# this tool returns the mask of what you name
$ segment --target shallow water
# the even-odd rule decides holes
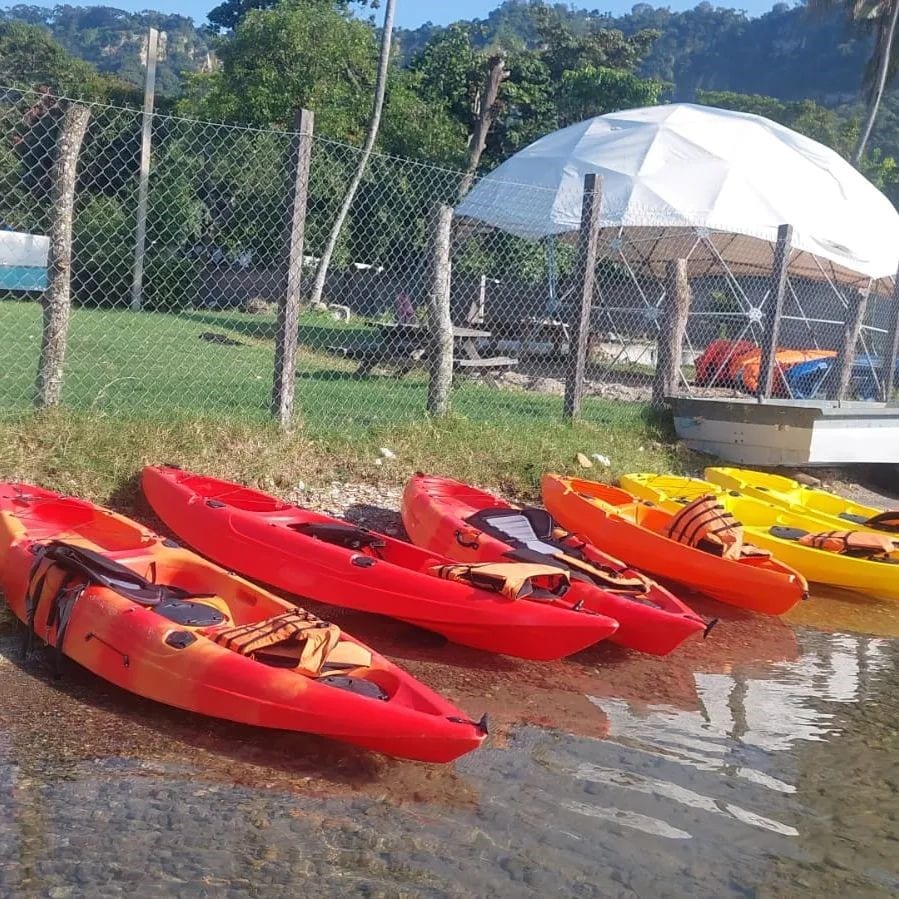
[[[17,640],[8,621],[0,630],[0,896],[277,896],[311,894],[385,896],[893,896],[899,891],[899,647],[877,609],[861,612],[853,600],[830,597],[796,613],[797,625],[714,607],[725,618],[707,641],[690,644],[666,661],[599,646],[564,662],[540,665],[459,649],[410,627],[355,613],[331,616],[475,714],[491,712],[493,734],[484,748],[445,768],[399,762],[302,735],[267,733],[188,715],[127,695],[70,666],[62,682],[53,682],[46,659],[20,663]],[[815,610],[836,633],[808,627]]]

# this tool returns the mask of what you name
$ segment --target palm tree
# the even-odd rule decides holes
[[[898,60],[894,59],[893,48],[899,14],[899,0],[809,0],[810,9],[820,14],[825,14],[837,9],[843,10],[849,22],[861,24],[874,34],[874,47],[866,68],[863,80],[867,110],[865,120],[852,156],[853,163],[857,168],[863,156],[877,117],[882,98],[888,83],[896,74]]]
[[[395,8],[395,0],[386,0],[386,4],[377,74],[372,111],[367,137],[360,154],[356,170],[351,180],[321,257],[315,277],[311,294],[311,304],[313,308],[321,302],[330,262],[352,203],[363,177],[377,137],[388,79]]]

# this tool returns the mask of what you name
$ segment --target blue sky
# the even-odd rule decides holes
[[[463,18],[483,17],[499,4],[499,0],[397,0],[397,22],[403,27],[415,27],[429,20],[438,24],[445,24]],[[190,16],[199,23],[203,22],[209,10],[217,5],[218,0],[142,0],[129,0],[106,0],[102,4],[80,3],[76,0],[68,0],[74,5],[102,5],[133,11],[151,9]],[[629,11],[635,0],[589,0],[584,3],[575,3],[572,5],[617,14]],[[758,14],[771,8],[775,0],[734,0],[734,2],[713,3],[713,5],[741,8],[752,14]],[[653,4],[678,10],[692,8],[699,0],[662,0]],[[23,0],[39,6],[51,6],[56,5],[52,0]],[[15,5],[7,0],[0,0],[0,6],[5,7]]]

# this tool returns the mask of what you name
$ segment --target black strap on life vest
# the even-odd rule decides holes
[[[35,557],[30,570],[25,599],[25,606],[27,627],[23,649],[26,656],[32,651],[38,609],[44,598],[47,577],[52,570],[59,570],[62,575],[60,582],[53,594],[48,598],[47,627],[56,626],[55,657],[55,674],[59,678],[64,638],[75,606],[87,586],[93,585],[105,587],[141,605],[152,608],[164,601],[200,597],[177,587],[153,583],[125,566],[94,551],[56,540],[43,544],[35,544],[31,547]]]

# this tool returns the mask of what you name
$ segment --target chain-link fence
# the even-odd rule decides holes
[[[270,410],[279,302],[289,288],[298,160],[296,133],[206,123],[161,115],[151,116],[145,204],[141,193],[142,112],[93,104],[78,153],[72,221],[71,316],[60,400],[65,407],[139,416],[204,413],[265,418]],[[320,291],[315,290],[324,250],[360,155],[359,149],[313,136],[307,195],[295,388],[295,415],[310,430],[415,420],[426,416],[430,340],[427,298],[433,287],[434,209],[457,201],[464,174],[411,160],[373,154],[340,233]],[[756,392],[776,299],[772,240],[744,238],[737,256],[727,236],[655,220],[650,228],[604,228],[599,236],[592,308],[588,317],[582,415],[591,420],[627,422],[661,391],[740,396]],[[451,239],[452,411],[467,418],[514,424],[561,417],[584,283],[579,271],[577,233],[529,239],[460,219]],[[34,405],[48,283],[64,115],[73,103],[47,95],[0,89],[0,348],[0,412],[21,411]],[[896,317],[888,283],[856,283],[807,260],[786,278],[772,393],[781,396],[881,397]],[[520,216],[537,215],[534,186],[520,186]],[[684,326],[683,355],[671,362],[669,334]],[[677,375],[660,386],[660,353]],[[143,253],[135,249],[140,219],[146,226]],[[679,303],[687,320],[678,324]]]

